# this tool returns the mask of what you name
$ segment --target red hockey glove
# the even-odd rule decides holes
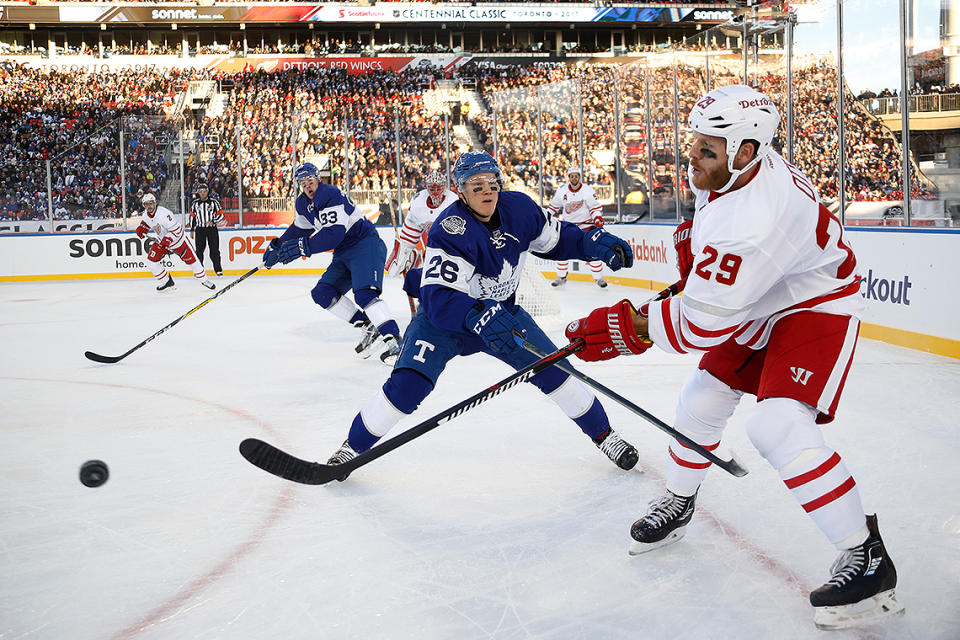
[[[693,267],[693,256],[690,244],[691,244],[692,220],[685,220],[675,230],[673,236],[674,243],[677,255],[677,265],[682,281],[686,281]]]
[[[173,242],[172,238],[169,236],[163,238],[160,244],[163,249],[169,251],[169,249]]]
[[[633,317],[641,312],[635,309],[629,301],[625,299],[615,305],[596,309],[585,318],[574,321],[567,326],[565,335],[571,342],[579,338],[583,339],[586,346],[576,354],[578,358],[587,361],[599,361],[611,359],[620,355],[641,354],[653,344],[646,336],[637,336],[633,326]]]
[[[147,234],[150,230],[150,228],[145,222],[141,222],[137,228],[136,233],[140,239],[146,239]]]
[[[147,259],[152,262],[159,262],[166,256],[166,252],[159,243],[152,243],[147,255]]]

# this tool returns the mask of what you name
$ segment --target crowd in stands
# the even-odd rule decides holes
[[[162,194],[179,162],[171,148],[180,125],[165,116],[190,79],[228,79],[231,86],[223,112],[186,123],[197,143],[187,159],[186,193],[202,180],[223,200],[263,198],[288,198],[295,193],[291,173],[297,161],[314,160],[325,170],[324,179],[374,202],[392,197],[397,188],[420,188],[426,172],[446,167],[443,121],[427,108],[424,91],[443,71],[427,66],[404,73],[376,71],[354,76],[342,70],[318,69],[212,75],[207,71],[135,70],[93,74],[81,71],[47,71],[6,63],[0,69],[0,216],[31,219],[47,217],[46,163],[50,160],[53,209],[70,218],[118,216],[124,188],[130,213],[136,208],[141,190]],[[461,67],[459,76],[474,79],[487,109],[472,110],[470,122],[485,149],[494,149],[493,114],[497,117],[496,139],[508,183],[536,196],[542,175],[547,198],[582,159],[585,182],[602,186],[614,184],[609,152],[620,148],[620,196],[636,192],[661,201],[669,212],[678,183],[682,201],[690,202],[685,186],[686,118],[694,101],[708,89],[702,67],[678,65],[677,96],[673,93],[673,66],[596,64],[554,66]],[[795,163],[811,177],[824,199],[837,199],[836,158],[825,150],[837,149],[835,67],[823,61],[795,70]],[[898,139],[854,100],[847,102],[847,200],[891,200],[899,197],[901,167]],[[785,95],[783,75],[761,72],[758,87],[778,101]],[[711,87],[740,80],[734,65],[712,68]],[[921,174],[912,187],[921,198],[933,195]],[[125,183],[121,185],[119,133],[123,128]],[[396,136],[401,139],[400,176],[397,172]],[[619,116],[620,140],[616,140],[614,121]],[[674,100],[680,125],[675,131]]]
[[[167,108],[190,75],[175,71],[165,72],[129,70],[113,74],[92,74],[83,72],[51,73],[5,62],[0,68],[0,215],[6,218],[39,219],[48,217],[48,206],[68,219],[115,217],[120,214],[121,190],[126,188],[128,203],[141,190],[161,191],[169,170],[159,148],[166,134],[162,109]],[[122,125],[125,129],[126,184],[121,186],[119,130]],[[49,160],[52,200],[48,198],[46,168]],[[147,120],[156,120],[158,125],[144,126]]]

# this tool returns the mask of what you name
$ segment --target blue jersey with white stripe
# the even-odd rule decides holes
[[[294,222],[280,237],[281,242],[310,235],[310,246],[313,253],[348,248],[354,245],[361,239],[376,232],[375,227],[340,189],[331,185],[320,183],[312,198],[303,193],[298,196],[295,204],[296,216]]]
[[[430,230],[422,270],[420,295],[424,311],[432,323],[438,327],[463,334],[470,333],[464,323],[467,312],[480,300],[487,299],[502,302],[509,310],[515,306],[515,293],[520,280],[527,250],[547,259],[583,259],[583,232],[575,225],[547,217],[539,206],[528,196],[519,192],[505,191],[500,194],[496,210],[490,221],[485,224],[471,214],[462,200],[451,205],[440,214]]]

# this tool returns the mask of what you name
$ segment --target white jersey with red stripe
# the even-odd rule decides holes
[[[174,249],[180,246],[186,239],[182,225],[176,219],[174,215],[169,209],[158,205],[153,215],[149,215],[145,209],[142,215],[142,221],[158,236],[160,241],[167,237],[171,238],[170,248]]]
[[[572,189],[569,183],[565,183],[557,191],[548,208],[552,216],[562,212],[562,220],[568,222],[576,224],[582,229],[594,226],[599,218],[602,227],[602,207],[597,199],[593,188],[588,185],[581,183],[577,189]]]
[[[428,231],[441,212],[458,200],[458,196],[451,190],[444,189],[441,200],[437,206],[431,206],[428,190],[422,190],[416,194],[411,203],[403,224],[399,231],[399,239],[401,243],[412,247],[418,243],[423,235]]]
[[[707,351],[734,336],[738,343],[758,349],[766,345],[772,325],[781,317],[805,309],[859,317],[863,308],[854,253],[842,240],[842,225],[822,204],[809,179],[772,150],[761,161],[751,180],[740,188],[721,194],[692,188],[696,196],[696,210],[690,239],[694,265],[682,296],[649,304],[649,334],[654,343],[669,353]]]

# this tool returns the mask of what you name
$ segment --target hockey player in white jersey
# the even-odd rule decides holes
[[[158,206],[156,198],[153,194],[148,193],[140,199],[144,209],[141,222],[135,231],[141,239],[146,239],[148,232],[153,231],[157,237],[157,242],[150,247],[147,257],[147,263],[152,273],[158,282],[157,291],[164,291],[174,288],[174,281],[161,262],[162,258],[169,253],[177,254],[191,269],[198,280],[207,288],[212,290],[216,287],[207,277],[205,271],[181,225],[170,210],[162,206]]]
[[[567,172],[568,181],[558,189],[548,208],[551,214],[558,216],[564,221],[578,225],[583,230],[593,227],[602,228],[604,223],[601,206],[592,187],[583,183],[580,168],[573,165]],[[587,261],[596,283],[599,287],[604,288],[608,285],[602,276],[603,263],[599,261]],[[551,284],[556,287],[566,283],[569,261],[557,261],[557,276]]]
[[[627,299],[568,325],[568,339],[584,338],[589,345],[577,355],[586,360],[604,360],[623,354],[642,354],[652,343],[670,353],[706,352],[680,393],[674,428],[711,451],[718,446],[724,427],[744,394],[755,395],[758,401],[746,424],[748,436],[823,534],[842,553],[831,568],[832,577],[809,595],[818,628],[841,628],[903,612],[895,597],[896,571],[879,533],[876,515],[865,516],[855,481],[838,453],[826,444],[819,426],[833,419],[856,346],[862,303],[854,253],[843,241],[841,224],[820,202],[818,194],[806,176],[770,148],[779,123],[777,108],[768,97],[742,84],[716,89],[697,101],[688,118],[694,138],[689,153],[689,179],[697,201],[690,239],[685,295],[647,304],[636,310]],[[680,539],[694,512],[695,497],[711,463],[674,439],[669,444],[667,491],[631,529],[634,555]]]
[[[415,195],[405,217],[392,253],[387,260],[387,274],[391,276],[399,275],[419,266],[422,262],[422,248],[425,244],[427,232],[442,211],[458,200],[458,196],[448,188],[446,178],[438,171],[432,171],[426,178],[426,188]]]

